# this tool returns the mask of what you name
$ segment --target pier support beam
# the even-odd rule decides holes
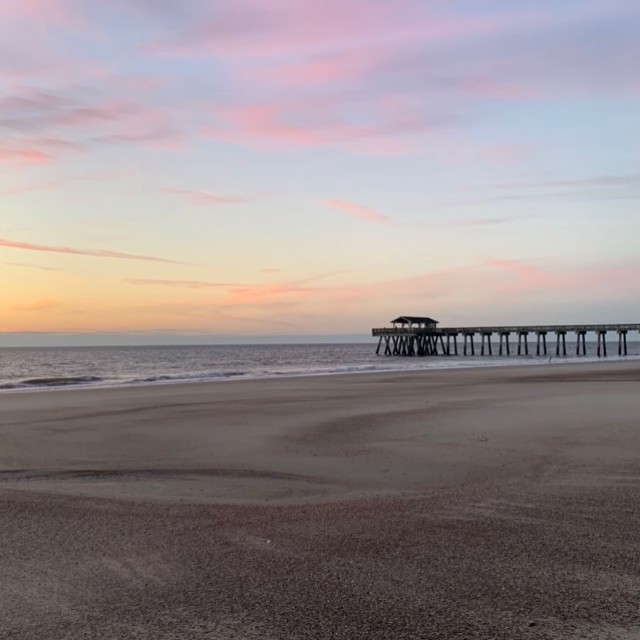
[[[547,331],[536,331],[537,339],[536,355],[547,355],[547,346],[546,339]],[[542,348],[542,354],[541,351],[541,346]]]
[[[522,355],[522,347],[524,347],[524,355],[528,355],[528,331],[518,331],[518,355]]]
[[[446,355],[453,355],[457,356],[458,354],[457,338],[458,334],[457,332],[448,332],[446,335]]]
[[[628,356],[627,345],[627,330],[618,330],[618,356]]]
[[[598,331],[597,353],[598,357],[607,357],[606,332],[605,330]]]
[[[467,338],[469,338],[470,347],[470,351],[472,356],[475,355],[474,344],[474,333],[464,333],[464,343],[463,354],[467,356]]]
[[[556,357],[561,355],[565,356],[567,355],[566,346],[566,331],[562,330],[559,330],[555,332],[556,334]]]
[[[586,356],[586,331],[582,330],[578,330],[576,333],[577,338],[576,351],[576,357],[581,355]]]
[[[488,355],[492,355],[491,338],[492,333],[483,331],[481,334],[481,355],[485,355],[485,337],[486,339],[487,348],[488,352]]]
[[[503,355],[503,339],[505,344],[505,353],[507,356],[510,355],[510,347],[509,340],[510,332],[500,332],[499,355]]]

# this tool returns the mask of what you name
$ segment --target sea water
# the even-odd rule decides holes
[[[355,344],[297,344],[107,347],[26,347],[0,348],[0,391],[9,391],[60,388],[120,386],[179,382],[214,381],[291,376],[324,375],[373,372],[516,365],[536,365],[549,363],[597,361],[596,343],[587,343],[587,356],[578,358],[574,356],[555,357],[555,344],[548,343],[549,356],[484,356],[389,357],[375,354],[376,342]],[[640,342],[628,341],[629,359],[640,357]],[[613,340],[608,344],[609,360],[617,359],[617,343]],[[567,354],[575,353],[575,344],[567,343]]]

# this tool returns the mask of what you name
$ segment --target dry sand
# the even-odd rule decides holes
[[[0,395],[0,639],[194,639],[327,640],[640,638],[640,362],[628,362],[244,381],[132,388],[8,394]]]

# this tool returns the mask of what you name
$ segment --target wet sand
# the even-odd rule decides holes
[[[233,640],[502,638],[507,639],[640,639],[640,362],[626,362],[259,380],[129,388],[18,393],[0,395],[0,638],[15,639],[135,638]]]

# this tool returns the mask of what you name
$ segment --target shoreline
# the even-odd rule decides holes
[[[603,365],[630,362],[640,362],[640,355],[616,356],[603,357],[594,356],[580,357],[530,356],[526,364],[522,362],[508,362],[509,357],[493,360],[485,359],[481,365],[479,360],[472,361],[468,364],[462,364],[451,366],[417,366],[413,368],[402,367],[398,368],[371,369],[339,371],[290,373],[275,372],[263,375],[238,373],[216,375],[210,378],[205,377],[193,379],[180,378],[165,380],[126,381],[123,382],[103,384],[97,383],[74,383],[47,384],[10,388],[0,388],[0,397],[10,394],[17,394],[59,391],[86,391],[104,389],[118,389],[223,383],[278,379],[317,378],[340,376],[353,376],[406,373],[411,374],[418,373],[504,368],[525,368],[545,366]],[[447,361],[446,357],[438,357],[438,360]]]

